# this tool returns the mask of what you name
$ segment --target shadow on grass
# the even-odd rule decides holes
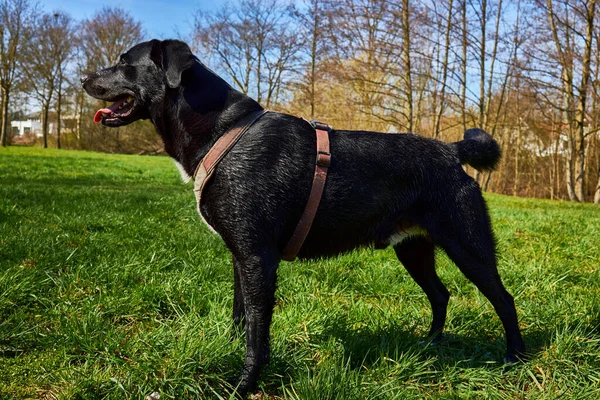
[[[348,321],[346,317],[340,316],[329,321],[328,325],[321,335],[316,336],[314,340],[319,344],[324,344],[332,337],[338,340],[343,350],[344,360],[350,360],[351,368],[371,368],[383,358],[399,361],[407,355],[418,355],[418,361],[429,361],[435,358],[435,364],[441,368],[449,368],[459,365],[465,368],[481,368],[492,369],[502,366],[506,350],[505,336],[493,337],[486,333],[484,328],[474,335],[467,335],[451,333],[444,333],[443,338],[440,342],[432,343],[428,337],[416,333],[412,327],[401,323],[392,323],[388,325],[375,327],[362,326],[354,329],[352,321]],[[527,350],[527,359],[534,358],[552,343],[553,331],[549,330],[526,331],[524,338]]]

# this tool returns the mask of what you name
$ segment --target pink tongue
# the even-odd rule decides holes
[[[95,123],[99,123],[102,119],[103,114],[110,114],[120,107],[121,105],[126,99],[124,99],[116,102],[111,105],[107,108],[99,109],[95,114],[93,119]]]

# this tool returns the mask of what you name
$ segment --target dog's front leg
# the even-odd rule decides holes
[[[246,344],[246,355],[245,362],[236,386],[238,395],[244,396],[256,386],[261,367],[269,362],[270,350],[270,326],[275,300],[276,278],[276,271],[279,261],[276,251],[261,249],[262,250],[235,256],[234,266],[238,271],[245,312]]]

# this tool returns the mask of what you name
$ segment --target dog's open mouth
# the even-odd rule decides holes
[[[97,123],[104,121],[106,122],[112,120],[122,119],[130,116],[134,108],[135,102],[134,96],[127,95],[117,100],[107,108],[99,109],[94,116],[94,122]]]

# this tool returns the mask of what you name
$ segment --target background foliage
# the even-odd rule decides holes
[[[412,132],[446,141],[460,140],[465,129],[476,125],[490,132],[501,144],[504,154],[499,170],[485,176],[470,170],[486,191],[525,196],[600,202],[600,51],[598,11],[595,0],[449,0],[441,1],[385,0],[306,0],[302,1],[234,0],[211,12],[189,9],[196,21],[190,36],[181,38],[192,46],[201,60],[243,92],[252,96],[267,108],[327,121],[336,128],[375,130],[385,132]],[[0,1],[1,60],[0,66],[2,145],[12,142],[120,153],[155,154],[163,152],[161,142],[147,121],[116,129],[106,129],[91,122],[94,111],[107,105],[85,96],[78,82],[81,74],[113,65],[121,52],[147,37],[141,21],[119,8],[105,6],[90,18],[77,22],[64,11],[43,14],[31,0],[4,0]],[[12,138],[9,121],[23,119],[32,103],[41,109],[32,116],[42,119],[45,134],[39,138],[33,136]],[[49,123],[56,127],[48,134]]]

